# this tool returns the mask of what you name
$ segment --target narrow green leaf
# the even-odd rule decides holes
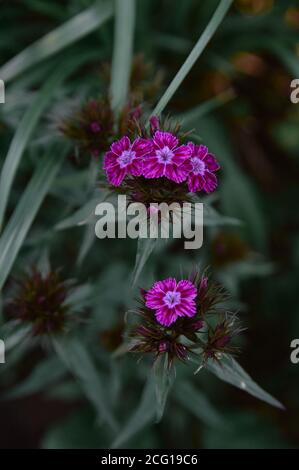
[[[139,238],[138,237],[136,258],[135,265],[132,276],[132,283],[133,287],[135,286],[140,275],[145,265],[156,245],[157,239],[155,238],[147,238],[145,239]]]
[[[97,411],[100,420],[104,419],[105,422],[114,430],[116,430],[118,426],[107,402],[105,391],[100,379],[100,375],[86,349],[76,338],[65,339],[57,338],[52,338],[53,345],[56,352],[61,360],[70,371],[78,380],[86,396],[94,406]]]
[[[50,259],[49,247],[48,246],[44,246],[44,248],[40,251],[39,256],[37,262],[37,268],[41,274],[45,277],[49,274],[51,270]]]
[[[217,109],[231,100],[235,97],[235,92],[231,88],[214,97],[187,111],[175,117],[178,121],[182,122],[183,126],[186,126],[191,124],[198,119],[202,118],[211,112]]]
[[[175,371],[174,366],[169,368],[168,363],[168,358],[166,354],[164,356],[160,355],[156,360],[153,367],[153,376],[155,385],[156,399],[156,419],[158,423],[162,418],[166,404],[167,399],[171,388],[174,382],[175,376]]]
[[[224,424],[220,414],[218,412],[213,406],[205,395],[195,387],[192,383],[186,381],[178,383],[174,389],[174,395],[177,401],[186,409],[201,421],[208,425],[212,427],[220,427]]]
[[[204,215],[203,216],[204,226],[239,226],[243,224],[243,222],[237,218],[226,216],[219,214],[217,210],[212,207],[211,205],[205,204],[204,203],[203,211]]]
[[[63,220],[57,223],[55,227],[54,226],[55,230],[62,230],[77,226],[83,225],[87,224],[92,217],[93,217],[95,208],[97,203],[95,199],[87,201],[83,206],[78,209],[72,214]]]
[[[83,206],[78,209],[71,215],[65,219],[61,221],[55,226],[55,230],[62,230],[67,229],[72,227],[85,225],[91,222],[95,217],[95,210],[96,206],[106,198],[107,194],[108,193],[104,192],[102,194],[87,201]]]
[[[299,77],[299,65],[298,58],[295,52],[289,50],[289,48],[280,43],[276,41],[269,40],[267,37],[263,42],[263,46],[267,48],[270,52],[275,54],[279,59],[283,63],[284,63],[287,68],[291,74],[295,77]]]
[[[0,181],[0,231],[2,225],[12,184],[19,164],[24,151],[43,112],[50,102],[59,85],[74,69],[81,62],[76,60],[64,63],[63,67],[58,67],[50,76],[42,88],[38,93],[32,104],[26,112],[15,133],[11,143],[1,172]]]
[[[93,244],[96,239],[95,232],[95,228],[93,224],[90,224],[85,227],[84,232],[82,243],[80,247],[77,259],[77,265],[80,266],[83,262],[85,258],[90,250]]]
[[[2,364],[0,368],[0,375],[5,373],[10,370],[13,370],[18,363],[23,360],[25,356],[32,350],[33,350],[36,345],[36,341],[34,341],[29,335],[24,338],[18,343],[8,352],[6,347],[5,350],[5,364]],[[6,346],[6,341],[5,344]]]
[[[105,22],[112,16],[113,10],[113,2],[107,0],[100,2],[96,2],[95,5],[80,13],[68,21],[46,35],[28,47],[5,64],[0,70],[1,79],[7,82],[11,80],[30,67],[60,51],[92,32]]]
[[[223,355],[222,359],[219,362],[214,360],[209,360],[206,367],[211,372],[215,375],[222,380],[231,384],[243,390],[261,400],[266,402],[271,405],[284,410],[284,406],[280,402],[265,391],[256,383],[252,379],[244,370],[232,356],[227,355]]]
[[[234,0],[221,0],[221,1],[204,31],[200,37],[184,63],[168,87],[155,108],[152,114],[155,115],[160,115],[176,91],[192,68],[195,63],[202,53],[216,31],[229,9],[233,1]]]
[[[43,391],[47,389],[51,385],[59,381],[66,373],[66,369],[61,363],[56,356],[46,359],[35,367],[31,374],[20,384],[4,395],[4,398],[11,399],[19,398]]]
[[[32,178],[22,196],[5,229],[0,239],[0,289],[2,288],[9,274],[15,260],[36,215],[49,189],[61,166],[67,147],[62,147],[60,143],[59,151],[53,152],[53,148],[49,148],[49,153],[41,160]]]
[[[83,308],[90,305],[92,297],[93,289],[92,290],[92,285],[87,283],[88,284],[81,284],[72,289],[65,302],[65,304],[71,307],[72,312],[82,311]]]
[[[114,46],[112,65],[111,90],[112,104],[112,108],[118,113],[126,101],[128,94],[129,82],[130,78],[132,58],[134,34],[135,16],[135,0],[115,0],[115,23]]]
[[[149,379],[146,384],[143,391],[141,400],[139,404],[133,414],[124,427],[120,432],[114,441],[111,446],[112,449],[118,448],[128,441],[130,438],[139,432],[146,426],[154,421],[155,413],[155,394],[154,385],[153,381]]]
[[[9,336],[3,335],[1,333],[1,339],[4,339],[5,343],[5,348],[6,352],[8,352],[13,349],[18,345],[28,338],[30,331],[30,327],[22,325],[23,324],[19,324],[14,326],[14,328]],[[9,329],[14,322],[9,322]]]

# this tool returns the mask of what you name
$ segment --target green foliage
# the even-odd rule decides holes
[[[296,50],[298,35],[291,9],[297,1],[275,2],[274,7],[259,13],[244,13],[242,2],[227,0],[212,1],[180,0],[67,0],[62,7],[60,0],[26,0],[22,2],[5,2],[0,28],[0,51],[5,63],[0,68],[0,79],[6,83],[6,103],[0,106],[0,339],[5,339],[6,363],[0,365],[0,411],[9,401],[42,399],[45,405],[60,402],[68,411],[58,411],[58,418],[47,417],[47,429],[33,445],[45,448],[201,447],[212,448],[277,448],[298,447],[297,417],[299,408],[296,369],[289,361],[289,339],[299,335],[297,283],[299,271],[297,206],[298,194],[298,111],[289,101],[289,83],[299,72]],[[219,186],[214,194],[198,198],[204,205],[204,242],[201,250],[185,251],[180,240],[139,239],[135,240],[97,240],[94,233],[96,205],[111,196],[104,184],[102,155],[86,155],[80,160],[77,146],[61,133],[62,118],[74,116],[84,101],[100,97],[110,100],[114,117],[124,121],[126,106],[141,102],[145,128],[151,115],[171,116],[180,122],[188,140],[207,145],[221,163]],[[128,336],[139,288],[148,289],[157,279],[185,276],[195,267],[203,270],[207,265],[213,279],[220,282],[232,296],[223,302],[224,311],[239,310],[246,332],[236,341],[241,353],[240,361],[265,388],[280,398],[284,405],[258,385],[239,364],[239,359],[227,354],[201,362],[174,363],[169,369],[165,354],[136,362],[128,352]],[[33,265],[44,273],[57,268],[70,286],[70,294],[64,301],[70,311],[73,322],[60,336],[33,337],[30,326],[10,317],[8,308],[17,288],[16,279],[22,279]],[[220,234],[233,235],[245,246],[243,255],[237,249],[214,244]],[[137,52],[145,56],[136,62],[134,56]],[[166,87],[159,82],[163,75]]]

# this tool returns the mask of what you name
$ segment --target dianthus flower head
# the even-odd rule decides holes
[[[78,158],[82,160],[83,157],[90,156],[95,157],[99,156],[101,152],[105,150],[111,141],[113,136],[113,113],[109,101],[102,99],[90,99],[79,109],[72,115],[65,118],[60,126],[61,132],[67,137],[76,143],[76,153],[78,154]]]
[[[220,166],[215,158],[209,151],[207,147],[203,145],[196,145],[189,141],[188,145],[191,151],[190,161],[191,165],[191,169],[189,173],[187,182],[188,186],[190,192],[195,192],[203,190],[208,193],[212,192],[216,189],[217,185],[217,179],[214,173],[216,171],[220,168]]]
[[[109,187],[115,192],[126,194],[132,202],[140,202],[148,207],[152,203],[159,203],[164,202],[169,205],[174,202],[180,204],[193,201],[192,192],[200,191],[211,192],[217,187],[217,180],[214,172],[220,167],[213,155],[209,153],[207,147],[200,145],[195,145],[190,142],[185,144],[188,133],[182,133],[179,124],[168,119],[162,121],[153,115],[146,124],[140,115],[140,108],[124,126],[127,130],[126,135],[112,144],[110,149],[105,156],[104,167],[109,182],[114,188]]]
[[[229,314],[225,314],[223,318],[219,320],[215,327],[209,326],[208,331],[208,335],[207,340],[203,348],[203,354],[205,362],[208,358],[216,359],[220,358],[222,354],[232,354],[238,351],[238,348],[231,345],[231,342],[234,337],[240,334],[245,329],[241,327],[235,315]]]
[[[156,359],[160,354],[167,354],[169,367],[175,358],[184,362],[192,356],[202,356],[205,362],[208,358],[217,360],[220,353],[233,350],[230,344],[233,337],[241,331],[236,322],[236,315],[224,314],[223,309],[223,302],[226,298],[221,287],[209,281],[207,276],[195,271],[186,279],[178,281],[174,278],[170,278],[156,282],[149,290],[141,289],[141,297],[139,301],[139,308],[134,312],[140,317],[140,322],[130,330],[130,342],[129,351],[135,353],[153,353]],[[212,315],[212,323],[215,323],[215,318],[220,315],[220,319],[214,328],[209,325],[208,315]]]
[[[173,323],[180,317],[193,317],[196,313],[196,308],[195,299],[197,295],[197,289],[189,280],[182,280],[178,282],[173,278],[169,278],[162,281],[156,282],[150,290],[145,294],[145,303],[148,308],[155,310],[155,314],[158,322],[162,325],[169,326]]]
[[[65,302],[68,294],[69,288],[66,283],[62,281],[58,272],[56,271],[51,272],[46,275],[42,275],[36,268],[31,273],[27,275],[20,281],[18,281],[19,287],[18,291],[8,306],[8,312],[10,316],[32,325],[32,331],[33,335],[40,335],[50,333],[55,333],[63,331],[65,327],[69,312],[69,308]]]
[[[147,178],[156,178],[165,177],[177,183],[181,183],[185,181],[191,169],[189,158],[191,155],[191,148],[187,145],[179,145],[179,141],[177,137],[169,132],[155,131],[152,141],[152,147],[151,151],[144,160],[143,175]]]
[[[130,140],[126,135],[112,144],[109,151],[105,154],[104,161],[104,168],[110,183],[115,186],[119,186],[127,175],[140,176],[143,171],[143,158],[151,151],[151,143],[148,139],[136,138],[132,144]]]

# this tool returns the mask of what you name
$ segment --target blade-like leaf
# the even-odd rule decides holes
[[[200,37],[184,63],[168,87],[155,108],[152,115],[159,115],[164,109],[193,66],[201,54],[216,31],[229,9],[233,1],[234,0],[221,0],[221,1],[204,31]]]
[[[228,89],[216,96],[187,111],[177,116],[176,119],[185,127],[191,124],[196,120],[200,119],[216,109],[217,109],[231,100],[235,97],[235,93],[232,89]]]
[[[223,421],[221,416],[213,406],[205,395],[195,387],[192,383],[186,381],[178,383],[174,389],[174,395],[177,401],[185,408],[189,411],[201,421],[210,426],[215,427],[220,427],[224,425]]]
[[[3,335],[1,333],[1,339],[5,339],[5,348],[6,352],[8,352],[13,349],[19,344],[23,342],[27,338],[28,338],[30,331],[30,327],[22,325],[23,324],[19,324],[15,326],[13,330],[9,336]],[[11,325],[15,322],[9,322],[9,328]]]
[[[49,78],[24,116],[17,129],[10,146],[2,169],[0,180],[0,230],[2,224],[12,183],[18,166],[23,153],[42,113],[50,101],[55,90],[58,84],[63,78],[63,74],[59,71],[56,70],[53,75]]]
[[[114,47],[112,65],[111,90],[112,107],[117,113],[125,103],[127,98],[130,78],[132,57],[135,19],[135,0],[115,0],[115,28]]]
[[[88,284],[81,284],[73,289],[68,296],[65,302],[65,304],[71,307],[71,311],[73,312],[80,311],[85,307],[90,304],[91,299],[93,290],[92,289],[92,285],[87,283]]]
[[[140,403],[127,423],[124,427],[120,432],[114,441],[111,446],[112,449],[117,448],[121,446],[137,433],[141,431],[147,425],[154,421],[155,413],[155,394],[154,385],[153,381],[149,379],[146,384],[144,389]]]
[[[96,206],[106,198],[107,193],[103,192],[102,194],[95,198],[88,200],[82,207],[77,210],[71,215],[65,219],[59,222],[55,227],[56,230],[62,230],[67,229],[72,227],[85,225],[91,222],[95,217],[95,210]]]
[[[36,366],[32,372],[23,382],[7,393],[3,396],[8,399],[13,399],[22,397],[26,396],[42,391],[46,389],[51,385],[55,383],[63,377],[67,369],[61,363],[56,356],[47,359]]]
[[[284,406],[280,402],[265,391],[257,384],[251,378],[238,363],[233,357],[225,354],[219,362],[213,360],[209,360],[206,366],[208,370],[214,374],[219,378],[224,381],[229,383],[243,390],[261,400],[266,402],[271,405],[284,410]]]
[[[117,428],[117,424],[108,404],[104,390],[104,387],[100,379],[100,375],[86,349],[76,338],[64,339],[53,338],[53,345],[56,352],[61,360],[64,364],[78,380],[86,396],[94,406],[98,413],[100,420],[104,419],[105,422],[111,426],[111,428],[115,430]]]
[[[91,54],[84,54],[83,56],[75,59],[71,58],[63,63],[63,68],[59,63],[57,68],[50,76],[40,91],[30,107],[26,112],[17,129],[11,143],[1,172],[0,181],[0,231],[4,216],[12,183],[23,153],[36,126],[43,112],[50,102],[59,85],[81,64],[89,60]]]
[[[156,418],[158,423],[164,414],[164,410],[166,405],[167,398],[174,381],[175,377],[175,371],[174,366],[168,368],[168,359],[167,355],[160,355],[156,360],[153,367],[153,376],[155,385],[156,399]]]
[[[80,266],[90,250],[93,244],[96,239],[94,226],[90,224],[85,227],[82,243],[80,247],[80,248],[77,259],[77,265]]]
[[[9,274],[15,260],[34,219],[53,181],[59,170],[68,147],[59,145],[59,151],[53,151],[53,147],[49,149],[49,153],[40,162],[32,178],[23,194],[0,239],[0,289],[2,288]]]
[[[95,30],[112,16],[113,10],[113,2],[108,0],[100,2],[96,2],[95,5],[80,13],[65,23],[49,33],[28,47],[4,65],[0,70],[1,79],[7,82],[26,70],[30,67],[62,50],[71,44],[77,41]]]
[[[138,238],[138,241],[135,265],[132,276],[132,285],[135,286],[140,275],[140,274],[144,267],[156,244],[157,240],[156,238],[149,238],[145,239],[141,238]]]

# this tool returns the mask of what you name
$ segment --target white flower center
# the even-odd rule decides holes
[[[203,175],[205,171],[205,163],[200,158],[196,157],[192,157],[190,160],[192,165],[192,170],[194,174],[199,175],[197,174]]]
[[[171,163],[174,155],[173,151],[167,146],[163,147],[163,148],[156,151],[156,155],[159,162],[159,163],[166,164]]]
[[[122,153],[118,158],[117,160],[121,168],[125,168],[127,166],[132,163],[132,162],[136,156],[136,152],[135,152],[131,150],[126,150],[122,152]]]
[[[166,305],[170,308],[172,308],[179,304],[181,299],[181,295],[180,292],[172,291],[168,291],[164,297],[163,299]]]

